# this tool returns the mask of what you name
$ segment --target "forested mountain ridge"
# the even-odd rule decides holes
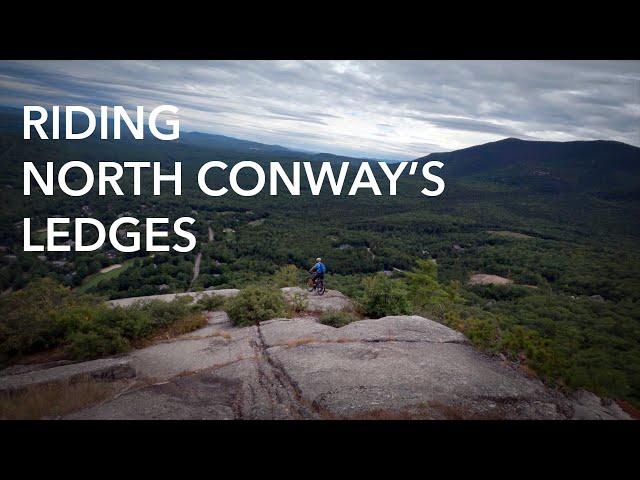
[[[559,192],[594,193],[607,197],[616,196],[636,196],[640,191],[640,148],[619,142],[602,140],[562,142],[530,141],[512,138],[445,153],[433,153],[418,160],[422,162],[436,160],[445,163],[447,175],[488,180],[539,191]]]

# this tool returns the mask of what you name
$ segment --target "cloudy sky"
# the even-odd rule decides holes
[[[180,107],[181,129],[216,133],[307,150],[390,159],[411,159],[435,151],[447,151],[510,137],[561,141],[588,139],[616,140],[640,146],[640,62],[488,61],[146,61],[0,61],[0,105],[20,107],[25,104],[52,105],[115,105],[152,107],[167,103]]]

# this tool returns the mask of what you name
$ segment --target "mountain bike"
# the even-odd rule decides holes
[[[324,294],[326,289],[324,280],[323,278],[319,278],[314,281],[313,278],[310,277],[307,283],[307,288],[308,292],[312,292],[315,291],[317,295],[322,295]]]

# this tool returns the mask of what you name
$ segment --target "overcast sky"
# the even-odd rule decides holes
[[[589,139],[616,140],[640,146],[640,62],[488,61],[196,61],[0,61],[0,104],[20,107],[25,104],[52,105],[116,105],[153,107],[164,103],[179,106],[182,129],[216,133],[307,150],[390,159],[411,159],[435,151],[447,151],[510,137],[559,141]]]

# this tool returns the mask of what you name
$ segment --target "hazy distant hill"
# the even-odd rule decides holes
[[[279,145],[272,145],[249,141],[221,135],[198,132],[181,132],[179,142],[185,144],[211,148],[242,151],[257,152],[275,152],[280,153],[293,151]]]
[[[446,175],[454,177],[473,177],[480,180],[490,180],[521,187],[545,191],[575,191],[597,193],[607,195],[637,196],[640,191],[640,148],[614,141],[585,141],[563,142],[529,141],[512,138],[446,153],[432,153],[419,161],[436,160],[445,163]]]
[[[121,139],[118,143],[135,142],[139,145],[144,144],[157,144],[166,149],[178,148],[182,152],[184,148],[195,147],[199,150],[206,149],[237,154],[255,155],[259,157],[266,155],[277,155],[282,160],[294,157],[298,160],[340,162],[346,161],[358,163],[365,160],[360,158],[355,158],[327,153],[320,153],[296,150],[279,145],[267,144],[211,133],[180,131],[180,138],[176,141],[166,142],[155,139],[145,124],[145,140],[135,140],[127,128],[123,125],[121,131]],[[0,134],[23,135],[23,114],[21,109],[0,106]],[[87,122],[85,115],[77,115],[74,119],[74,131],[78,132],[86,128]],[[96,141],[104,145],[105,140],[99,140],[100,134],[97,128],[91,137],[82,142],[86,144]],[[44,125],[44,129],[50,136],[52,129],[50,117]],[[64,138],[65,128],[64,122],[60,127],[60,135]],[[112,123],[109,122],[109,139],[113,134]],[[164,133],[168,133],[167,129],[157,128]]]

